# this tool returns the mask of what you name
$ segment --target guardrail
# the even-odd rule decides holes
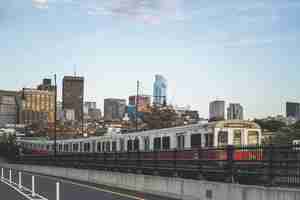
[[[17,174],[18,178],[17,177],[18,182],[14,182],[12,175],[12,169],[8,169],[8,171],[7,178],[4,169],[4,168],[1,168],[1,177],[0,181],[3,183],[4,183],[15,190],[19,193],[24,196],[28,199],[33,200],[49,200],[36,192],[36,187],[35,176],[32,175],[31,178],[31,188],[29,188],[25,187],[22,183],[22,172],[19,171]],[[60,183],[58,182],[56,182],[56,200],[60,200]]]
[[[95,153],[58,153],[56,157],[53,155],[24,155],[20,157],[18,163],[25,164],[48,165],[77,168],[103,170],[148,174],[164,176],[176,176],[184,178],[197,179],[202,179],[214,181],[220,181],[245,184],[249,184],[269,186],[287,186],[300,187],[300,145],[286,145],[284,146],[266,145],[264,146],[249,146],[237,147],[231,146],[216,148],[203,148],[179,150],[175,149],[166,151],[153,151],[143,152],[139,151],[133,152],[117,152]]]

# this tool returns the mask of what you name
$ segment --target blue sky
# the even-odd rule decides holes
[[[295,0],[277,1],[243,1],[237,0],[219,1],[197,0],[21,0],[12,0],[0,2],[0,44],[1,89],[20,89],[24,87],[34,87],[45,77],[50,77],[57,72],[60,86],[63,75],[73,75],[75,64],[77,73],[86,77],[86,100],[95,100],[102,109],[104,98],[111,97],[127,98],[127,96],[135,93],[136,82],[138,78],[142,83],[142,91],[147,94],[152,94],[153,79],[156,72],[163,75],[169,80],[168,98],[171,103],[181,105],[189,104],[205,118],[208,114],[208,103],[216,98],[226,100],[226,102],[239,102],[244,106],[246,118],[269,116],[284,112],[283,103],[287,101],[300,101],[299,67],[300,33],[300,2]]]

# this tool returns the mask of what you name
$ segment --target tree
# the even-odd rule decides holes
[[[225,119],[222,117],[212,117],[214,118],[210,118],[209,121],[210,122],[220,121],[224,121]]]
[[[159,129],[173,127],[178,125],[182,125],[181,123],[179,124],[175,123],[178,122],[178,116],[175,110],[171,107],[159,107],[153,106],[155,107],[152,107],[150,112],[144,114],[144,119],[143,119],[149,129]]]
[[[254,122],[260,125],[260,126],[263,130],[267,130],[273,132],[274,132],[278,131],[284,127],[286,127],[286,124],[283,122],[276,120],[263,120],[255,119]]]

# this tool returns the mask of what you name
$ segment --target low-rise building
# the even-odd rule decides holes
[[[41,122],[48,123],[54,123],[55,103],[55,94],[53,91],[41,90],[34,89],[28,88],[24,88],[23,91],[19,92],[19,94],[21,97],[22,104],[21,108],[20,117],[20,123],[24,124],[41,123]]]

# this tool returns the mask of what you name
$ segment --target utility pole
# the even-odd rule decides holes
[[[56,128],[57,118],[57,89],[56,74],[54,75],[55,89],[55,96],[54,101],[55,99],[54,112],[54,155],[56,159],[57,151],[57,140],[56,142],[57,138]]]
[[[84,98],[82,94],[81,103],[82,103],[81,110],[82,116],[81,114],[82,120],[81,118],[82,122],[82,136],[84,136]]]
[[[136,122],[135,120],[136,124],[136,131],[138,131],[138,113],[139,99],[139,81],[137,81],[137,89],[136,102],[135,101],[136,105],[136,114],[135,118]]]

